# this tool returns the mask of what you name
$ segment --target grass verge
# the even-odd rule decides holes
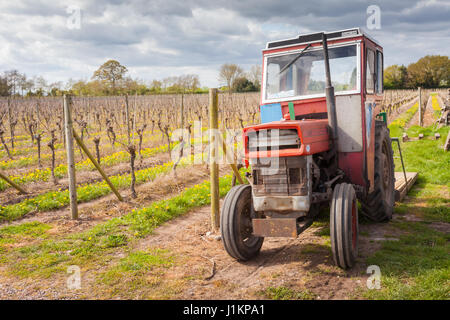
[[[112,258],[112,253],[116,251],[119,247],[129,253],[133,243],[139,239],[149,234],[158,226],[169,220],[186,213],[196,207],[203,206],[210,203],[210,185],[208,181],[186,189],[178,195],[169,199],[157,201],[146,207],[131,212],[121,217],[113,218],[104,223],[99,224],[84,232],[45,239],[38,243],[18,248],[10,248],[4,253],[2,262],[9,273],[23,277],[48,277],[56,273],[64,272],[66,267],[70,265],[78,265],[84,268],[97,267],[104,265],[108,265]],[[227,175],[220,178],[220,196],[224,197],[231,187],[232,175]]]
[[[259,294],[268,299],[275,300],[314,300],[317,296],[309,290],[304,290],[302,291],[298,290],[294,290],[290,288],[282,286],[277,287],[269,287],[263,291],[260,291]]]
[[[390,130],[391,136],[396,137],[398,137],[402,135],[403,129],[406,125],[412,118],[414,116],[418,109],[418,102],[417,102],[410,108],[405,112],[395,119],[388,127]]]
[[[407,171],[414,171],[419,173],[418,179],[405,201],[396,205],[394,219],[390,224],[396,231],[397,241],[383,241],[380,249],[366,260],[368,265],[379,265],[381,272],[381,290],[367,290],[363,292],[363,297],[371,299],[450,299],[450,227],[450,200],[449,196],[450,178],[450,153],[442,150],[443,140],[430,140],[424,139],[402,143],[402,150]],[[438,129],[442,137],[449,132],[449,127]],[[395,158],[397,170],[400,170],[400,160]]]
[[[394,227],[407,234],[399,236],[399,241],[384,241],[382,248],[367,260],[368,265],[379,265],[381,272],[381,290],[368,290],[364,293],[364,297],[372,299],[450,299],[450,293],[450,252],[449,248],[450,234],[431,229],[425,222],[405,222],[393,222]]]
[[[19,203],[4,206],[0,206],[0,221],[4,220],[8,221],[15,220],[35,210],[41,212],[65,207],[70,203],[69,194],[69,189],[64,190],[50,191],[35,197],[26,199]],[[105,180],[94,183],[81,185],[77,187],[77,202],[81,203],[93,200],[99,198],[112,192]],[[138,170],[135,172],[136,180],[136,185],[151,181],[156,177],[171,171],[174,163],[170,161],[154,167]],[[128,187],[131,183],[131,174],[122,174],[109,177],[112,183],[116,188],[121,189]],[[179,167],[186,166],[193,162],[193,157],[185,157],[179,162]]]

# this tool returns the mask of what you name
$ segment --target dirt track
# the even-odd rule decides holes
[[[436,120],[434,117],[433,113],[432,102],[432,98],[430,95],[429,98],[425,106],[423,106],[422,122],[423,122],[422,126],[425,127],[432,125]],[[414,125],[419,125],[419,112],[417,111],[414,115],[413,117],[408,123],[406,127],[408,128]]]
[[[418,100],[418,98],[414,98],[414,99],[407,103],[406,103],[391,113],[388,118],[388,124],[389,124],[395,120],[395,119],[414,105]]]
[[[356,264],[351,270],[345,271],[334,266],[329,243],[329,237],[325,236],[327,228],[326,219],[322,219],[322,226],[312,226],[296,239],[282,238],[265,239],[260,255],[255,260],[248,262],[238,262],[227,255],[220,240],[206,234],[210,229],[210,207],[205,206],[173,220],[159,227],[150,235],[129,247],[118,248],[110,260],[94,269],[86,270],[83,275],[83,285],[81,290],[68,290],[66,286],[67,275],[63,273],[54,274],[51,278],[35,281],[31,278],[0,277],[0,299],[156,299],[160,298],[179,299],[262,299],[267,298],[263,293],[268,287],[286,287],[299,292],[307,292],[310,297],[316,299],[362,299],[361,290],[365,289],[367,277],[365,259],[377,250],[383,240],[393,240],[399,230],[392,227],[390,223],[368,224],[360,224],[359,257]],[[154,249],[166,249],[177,261],[169,267],[147,272],[147,279],[156,279],[158,285],[139,288],[125,286],[113,287],[106,285],[100,285],[97,279],[131,251],[145,251]],[[95,221],[83,221],[83,226],[70,226],[71,231],[83,229]],[[123,211],[120,207],[113,209],[118,212]],[[132,282],[133,278],[126,279]]]
[[[334,266],[329,245],[329,238],[320,236],[319,232],[327,227],[312,227],[308,229],[296,239],[286,238],[269,238],[265,240],[261,253],[253,262],[238,262],[227,255],[220,240],[205,235],[209,229],[209,207],[203,207],[157,229],[154,235],[141,242],[139,246],[141,250],[151,247],[165,248],[176,255],[186,257],[187,264],[173,268],[166,277],[191,277],[200,279],[190,281],[176,297],[190,299],[262,299],[260,292],[271,286],[276,287],[280,286],[291,287],[296,290],[305,290],[312,293],[316,299],[341,299],[356,298],[357,289],[364,286],[368,276],[365,272],[367,267],[363,261],[379,246],[379,242],[390,229],[389,224],[360,225],[360,231],[369,234],[365,237],[361,236],[358,262],[354,268],[348,271],[344,271]],[[210,277],[213,263],[215,267],[214,276],[209,280],[204,279]]]
[[[168,297],[172,299],[260,299],[265,297],[260,293],[269,286],[277,287],[282,286],[310,292],[315,299],[343,299],[358,298],[357,289],[365,285],[367,275],[365,274],[366,266],[362,261],[379,246],[379,242],[373,239],[380,239],[390,229],[388,224],[361,225],[361,232],[370,232],[367,237],[360,237],[360,254],[357,265],[349,271],[344,271],[334,266],[331,255],[328,239],[318,234],[322,227],[311,227],[296,239],[280,238],[266,239],[261,253],[254,261],[242,263],[236,261],[227,255],[223,248],[221,241],[205,235],[210,229],[209,217],[210,207],[206,206],[171,221],[156,229],[154,233],[139,242],[132,250],[146,250],[154,248],[166,249],[180,261],[160,275],[167,281],[179,284],[179,289]],[[81,298],[98,299],[111,298],[115,299],[130,298],[155,298],[154,293],[139,292],[135,295],[131,293],[111,294],[106,287],[99,287],[96,278],[106,267],[100,267],[96,270],[92,270],[83,276],[83,289],[76,291],[67,290],[65,282],[66,276],[62,274],[35,283],[32,279],[0,278],[0,299],[74,299]],[[116,253],[114,261],[124,256],[124,252],[120,250]],[[71,226],[72,231],[81,227]]]

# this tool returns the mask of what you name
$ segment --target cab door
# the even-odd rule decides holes
[[[369,192],[373,192],[374,178],[374,168],[375,136],[375,121],[376,117],[381,111],[381,104],[383,96],[383,57],[382,48],[377,45],[368,39],[365,39],[362,56],[364,65],[362,81],[363,95],[363,101],[362,105],[363,109],[363,118],[364,128],[363,132],[365,144],[367,181],[369,184]]]

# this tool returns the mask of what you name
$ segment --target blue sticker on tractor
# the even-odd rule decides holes
[[[370,146],[370,142],[372,123],[372,110],[375,109],[375,103],[366,102],[365,115],[366,113],[366,136],[367,146]]]
[[[260,106],[261,122],[261,123],[265,123],[282,120],[282,111],[281,104],[277,103],[273,104],[269,104],[263,105]]]

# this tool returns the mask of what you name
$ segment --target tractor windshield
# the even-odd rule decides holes
[[[309,49],[289,67],[284,70],[282,69],[294,59],[300,52],[288,53],[281,53],[277,55],[267,57],[265,68],[265,100],[278,100],[286,98],[302,98],[318,96],[323,96],[325,92],[325,70],[323,52],[323,48],[318,49]],[[331,78],[336,93],[354,91],[358,90],[357,71],[358,68],[357,45],[350,45],[339,47],[329,48],[329,54]]]

